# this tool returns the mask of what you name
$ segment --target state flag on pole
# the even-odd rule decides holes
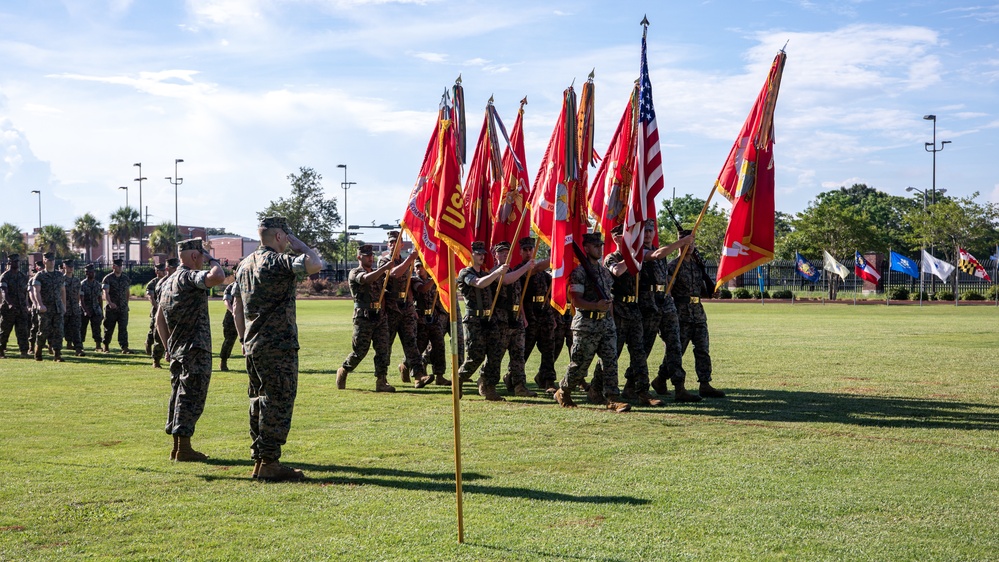
[[[921,271],[927,273],[937,276],[941,281],[946,283],[952,273],[954,272],[955,268],[952,264],[936,258],[924,250],[922,250]]]
[[[800,253],[796,252],[796,270],[802,277],[811,282],[816,282],[820,279],[821,273],[806,259]]]
[[[876,285],[879,283],[881,276],[876,270],[859,252],[855,252],[855,275],[867,281]]]
[[[890,253],[890,270],[897,271],[906,274],[914,278],[918,278],[920,274],[917,264],[907,257],[892,251]]]
[[[823,250],[823,260],[824,262],[823,269],[839,276],[844,280],[849,276],[850,272],[848,268],[840,263],[830,254],[827,251]]]
[[[774,59],[767,79],[725,162],[716,182],[716,189],[733,203],[718,269],[716,290],[729,280],[773,259],[775,215],[773,151],[773,117],[786,56],[781,50]]]
[[[972,255],[962,248],[959,248],[959,259],[958,268],[962,271],[970,275],[983,279],[987,281],[991,281],[990,277],[984,268]]]

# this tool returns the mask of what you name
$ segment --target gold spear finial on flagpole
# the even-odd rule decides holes
[[[521,107],[528,104],[528,101],[526,95],[520,102]]]
[[[643,15],[643,19],[640,23],[640,25],[647,26],[651,25],[650,24],[649,20],[647,19],[647,15]]]

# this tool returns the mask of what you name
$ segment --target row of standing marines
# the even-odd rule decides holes
[[[546,260],[534,259],[534,239],[518,240],[519,266],[500,265],[489,272],[484,266],[486,249],[482,242],[472,244],[473,263],[459,272],[457,282],[466,307],[458,342],[462,354],[459,381],[467,383],[481,366],[477,392],[489,401],[504,401],[498,390],[502,357],[510,356],[503,383],[510,394],[526,398],[538,395],[527,387],[525,361],[537,346],[542,362],[533,382],[564,407],[574,407],[571,391],[582,387],[591,402],[619,412],[629,411],[630,401],[654,407],[664,403],[649,392],[667,397],[671,381],[677,402],[695,402],[704,397],[722,397],[725,393],[712,387],[707,322],[700,299],[708,291],[703,266],[695,260],[666,264],[667,255],[694,242],[688,231],[672,245],[654,249],[655,228],[651,222],[645,226],[645,261],[638,278],[629,272],[619,251],[603,259],[603,238],[597,233],[583,235],[584,262],[570,274],[571,321],[549,306],[551,278]],[[260,248],[241,262],[224,294],[226,309],[220,370],[228,370],[227,361],[237,337],[242,344],[249,381],[252,478],[273,481],[304,479],[303,473],[278,462],[290,428],[298,376],[298,342],[295,309],[295,284],[323,267],[317,252],[296,238],[283,217],[267,217],[259,223]],[[393,252],[400,233],[390,232],[389,253],[374,263],[373,248],[365,244],[358,249],[358,265],[348,276],[354,302],[352,351],[336,374],[339,390],[372,346],[375,350],[375,391],[394,392],[387,380],[391,348],[398,334],[406,356],[399,368],[403,383],[415,379],[414,386],[447,385],[444,343],[449,318],[437,295],[436,286],[414,253],[403,259]],[[178,244],[178,258],[172,258],[145,288],[153,306],[146,348],[158,368],[165,354],[170,363],[171,394],[165,431],[174,438],[170,459],[186,463],[209,458],[191,447],[191,438],[204,407],[212,370],[211,337],[207,303],[209,289],[228,280],[220,263],[206,252],[199,238]],[[0,357],[4,356],[11,329],[15,329],[22,356],[28,356],[28,324],[38,329],[30,350],[39,361],[47,341],[56,361],[61,361],[62,338],[81,356],[87,325],[91,326],[98,350],[106,352],[116,326],[122,353],[129,353],[127,330],[129,281],[117,259],[112,272],[98,284],[91,265],[83,282],[73,277],[73,261],[62,262],[63,272],[56,271],[54,255],[45,254],[45,269],[29,277],[21,272],[15,255],[0,278]],[[700,395],[687,391],[681,355],[692,342]],[[650,382],[647,361],[657,337],[664,341],[665,353],[656,378]],[[565,341],[570,346],[570,364],[560,382],[553,367]],[[617,360],[626,344],[630,350],[624,390],[619,390]],[[511,245],[503,242],[492,248],[497,263],[506,264]],[[584,381],[594,357],[599,358],[590,384]],[[665,293],[670,274],[677,277],[670,294]],[[619,230],[612,233],[619,248],[623,244]],[[98,338],[102,316],[105,334]],[[496,287],[501,291],[491,308]]]

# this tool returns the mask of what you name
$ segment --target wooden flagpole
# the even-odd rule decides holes
[[[497,304],[500,291],[503,285],[503,279],[500,278],[498,287],[494,293],[493,301],[489,313],[488,317],[491,318]],[[522,212],[518,224],[516,232],[520,232],[522,228],[525,217],[527,213]],[[512,250],[512,246],[511,244],[506,263],[508,270],[511,264],[514,252]],[[521,303],[522,305],[523,293],[522,291],[521,298]],[[535,250],[536,252],[536,245]]]
[[[454,267],[454,259],[450,247],[445,244],[446,248],[445,256],[448,261],[449,281],[449,302],[451,369],[454,439],[454,453],[458,542],[460,544],[464,543],[463,508],[461,446],[460,415],[460,405],[461,383],[458,376],[457,327],[456,283]]]
[[[691,231],[691,235],[696,238],[696,232],[700,225],[714,195],[717,190],[718,183],[716,181]],[[669,295],[681,266],[688,253],[690,246],[689,244],[682,249],[673,274],[670,279],[669,283],[666,290],[666,294]]]

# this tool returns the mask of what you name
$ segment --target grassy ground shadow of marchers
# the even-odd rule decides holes
[[[362,486],[376,486],[396,489],[451,493],[455,491],[455,477],[453,472],[424,472],[374,467],[359,467],[292,462],[288,465],[304,470],[309,478],[303,484]],[[467,494],[480,494],[512,498],[581,503],[642,505],[649,504],[650,500],[628,496],[576,495],[517,487],[494,486],[473,483],[480,480],[487,480],[491,477],[477,473],[462,473],[463,492]],[[210,459],[204,463],[219,466],[241,466],[250,464],[242,460]],[[207,481],[244,478],[225,475],[207,474],[199,476]]]
[[[832,423],[867,427],[952,429],[965,430],[999,430],[999,406],[991,404],[943,400],[803,391],[739,389],[727,390],[727,397],[719,400],[707,400],[684,410],[684,414],[711,416],[747,421]]]

